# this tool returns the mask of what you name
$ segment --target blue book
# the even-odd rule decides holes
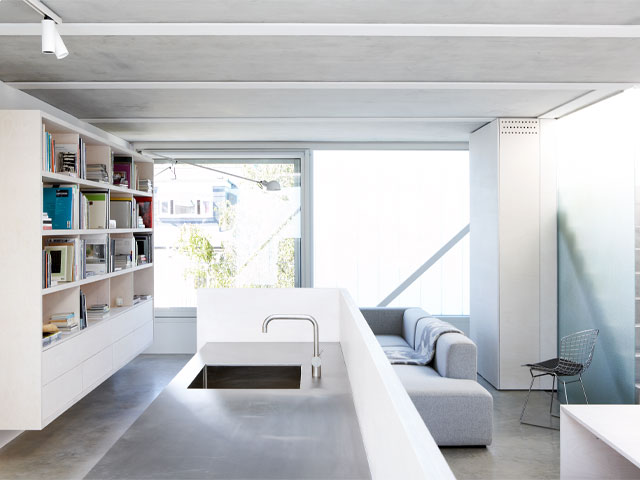
[[[46,212],[52,220],[52,229],[73,229],[73,192],[71,187],[43,187],[43,212]]]

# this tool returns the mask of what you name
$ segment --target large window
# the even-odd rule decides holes
[[[342,287],[348,289],[360,306],[377,306],[469,224],[469,159],[467,151],[315,151],[314,156],[314,286],[319,287]],[[438,260],[390,302],[389,306],[421,306],[433,314],[452,315],[469,315],[469,248],[468,235],[462,237]]]
[[[160,308],[181,307],[196,307],[196,287],[222,288],[227,287],[293,287],[299,285],[301,212],[300,205],[300,161],[294,159],[288,160],[256,159],[252,160],[201,160],[178,164],[160,163],[155,164],[155,203],[154,235],[155,273],[155,306]],[[233,174],[256,180],[277,181],[282,188],[278,191],[270,191],[251,181],[238,178],[227,174]]]

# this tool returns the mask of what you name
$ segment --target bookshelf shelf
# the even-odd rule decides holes
[[[64,335],[60,340],[43,347],[42,352],[53,349],[57,346],[64,344],[67,341],[91,330],[105,323],[113,320],[119,316],[127,313],[140,306],[153,301],[153,299],[149,299],[140,302],[134,305],[123,307],[116,307],[112,308],[109,314],[104,319],[89,321],[87,328],[70,334]]]
[[[104,182],[98,182],[79,178],[57,173],[42,171],[42,179],[43,183],[56,184],[71,184],[98,190],[110,191],[127,194],[135,196],[151,196],[153,193],[132,189],[126,188]]]
[[[13,207],[3,212],[3,224],[15,234],[0,235],[0,250],[10,253],[3,256],[3,271],[12,272],[0,294],[5,313],[0,318],[0,349],[11,368],[0,369],[0,386],[14,394],[6,398],[0,411],[0,430],[40,430],[151,345],[153,341],[154,291],[153,228],[87,228],[43,230],[43,224],[105,227],[113,219],[122,227],[136,227],[140,216],[149,227],[153,218],[153,193],[134,189],[152,187],[153,159],[132,150],[127,142],[87,124],[83,127],[38,110],[0,110],[0,158],[7,159],[0,181],[0,200]],[[72,313],[78,323],[87,327],[43,347],[43,326],[60,313]],[[148,263],[42,289],[49,275],[63,278],[72,271],[79,277],[99,268],[96,263],[105,264],[101,271],[128,263],[145,262],[145,254]],[[108,305],[111,311],[105,319],[84,322],[85,307]],[[133,189],[113,185],[114,177],[128,180]],[[58,173],[66,169],[76,172],[93,180]],[[151,296],[146,300],[134,304],[137,295]],[[90,207],[98,221],[92,224]],[[132,212],[129,221],[127,204]],[[90,238],[98,234],[105,238]]]
[[[146,264],[124,269],[118,271],[100,275],[91,276],[91,277],[76,281],[63,283],[49,288],[42,289],[42,295],[47,295],[69,289],[80,286],[105,280],[122,275],[146,269],[153,267],[153,262],[152,263]]]
[[[85,235],[108,234],[144,233],[150,233],[154,230],[151,228],[117,228],[113,229],[72,229],[50,230],[42,230],[42,236],[72,236]]]

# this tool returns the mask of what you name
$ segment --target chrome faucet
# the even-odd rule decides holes
[[[312,366],[312,378],[321,378],[321,363],[319,347],[319,329],[317,321],[312,316],[303,314],[275,314],[267,317],[264,321],[262,327],[262,332],[267,333],[268,324],[274,320],[306,320],[312,323],[313,327],[314,347],[313,345],[314,350],[313,357],[311,362]]]

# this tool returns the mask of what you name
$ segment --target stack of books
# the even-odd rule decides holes
[[[152,192],[152,180],[150,179],[139,179],[138,181],[137,190],[142,191],[150,193]]]
[[[42,229],[45,230],[51,230],[52,228],[52,220],[46,212],[42,212]]]
[[[58,155],[58,161],[60,165],[60,172],[58,173],[66,174],[70,176],[77,177],[78,172],[76,170],[76,154],[71,152],[59,152]]]
[[[54,325],[58,328],[61,333],[68,334],[73,333],[79,331],[80,329],[75,317],[75,313],[71,312],[67,313],[59,313],[51,315],[50,319],[50,323]]]
[[[151,296],[150,294],[144,294],[140,295],[134,295],[133,300],[133,305],[135,305],[143,301],[148,300],[152,297]]]
[[[88,180],[99,182],[107,182],[108,184],[109,178],[107,168],[107,166],[103,164],[91,164],[86,166],[86,176]]]
[[[88,320],[95,321],[102,320],[108,316],[110,309],[109,304],[94,304],[87,309],[87,316]]]
[[[61,330],[56,332],[43,332],[42,346],[44,347],[49,345],[61,339],[62,338],[62,334]]]

